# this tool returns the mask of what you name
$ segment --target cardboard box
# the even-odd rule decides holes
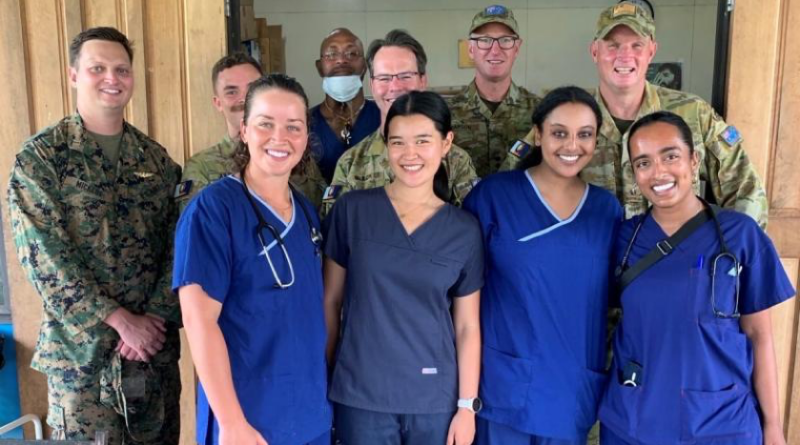
[[[255,19],[254,10],[253,6],[240,6],[240,37],[241,41],[253,40],[258,38],[258,28]]]
[[[260,60],[263,71],[267,73],[271,72],[270,65],[270,38],[259,38],[258,40],[260,51]]]
[[[286,73],[285,62],[285,47],[282,32],[282,25],[269,25],[268,28],[269,48],[270,64],[269,68],[270,72]]]
[[[268,24],[266,18],[257,18],[256,20],[258,39],[264,38],[268,38]]]
[[[458,68],[464,69],[465,68],[474,68],[474,64],[473,60],[469,57],[468,42],[466,39],[458,39]]]

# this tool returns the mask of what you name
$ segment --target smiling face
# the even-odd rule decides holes
[[[552,110],[543,122],[541,131],[535,127],[537,141],[541,141],[542,157],[542,167],[561,177],[568,178],[576,177],[580,172],[590,161],[595,151],[597,134],[597,118],[591,108],[581,103],[575,103],[567,102]]]
[[[101,40],[89,40],[82,44],[79,57],[74,66],[69,68],[69,75],[72,85],[76,88],[77,106],[79,112],[90,115],[111,113],[121,116],[132,95],[134,83],[131,61],[126,51],[122,45],[116,42]]]
[[[513,65],[518,55],[522,43],[522,39],[517,39],[512,47],[508,49],[502,49],[497,41],[493,42],[491,48],[487,49],[480,49],[475,40],[470,40],[468,54],[475,64],[476,76],[490,82],[500,82],[510,77]],[[510,37],[518,37],[506,26],[499,23],[489,23],[477,29],[471,34],[470,38],[489,37],[493,38]]]
[[[443,158],[449,151],[452,144],[453,135],[450,131],[444,138],[436,128],[434,122],[429,118],[420,114],[414,114],[406,116],[398,116],[392,119],[388,129],[387,148],[390,165],[397,181],[410,188],[421,187],[433,187],[434,176],[438,170]]]
[[[296,94],[277,88],[270,88],[256,93],[251,102],[249,114],[246,121],[241,124],[241,139],[247,145],[250,157],[247,168],[252,176],[271,177],[288,177],[292,170],[302,157],[308,143],[307,109],[302,98]]]
[[[597,68],[599,80],[602,88],[608,89],[613,92],[644,88],[647,69],[657,50],[657,44],[649,37],[642,37],[627,26],[619,25],[606,35],[604,39],[596,40],[591,44],[590,51]]]
[[[393,46],[385,46],[378,51],[373,58],[370,84],[373,97],[381,112],[382,119],[384,120],[393,101],[411,91],[421,91],[427,88],[427,76],[418,73],[417,61],[413,52],[408,48]],[[392,78],[387,81],[383,80],[384,76]],[[405,74],[398,78],[397,74]]]
[[[228,132],[231,137],[238,136],[239,130],[244,112],[244,102],[247,90],[248,84],[260,77],[260,73],[256,68],[249,64],[240,64],[224,70],[219,73],[215,87],[215,94],[212,99],[215,107],[225,118]]]
[[[633,134],[629,142],[631,162],[636,182],[644,197],[657,208],[664,209],[680,208],[693,202],[694,194],[692,180],[699,163],[697,154],[690,149],[681,137],[679,130],[673,125],[661,122],[657,122],[641,128]]]

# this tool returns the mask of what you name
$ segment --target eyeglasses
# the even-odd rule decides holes
[[[496,41],[501,49],[509,49],[513,48],[517,40],[519,40],[519,37],[513,36],[504,36],[496,38],[485,36],[480,37],[470,37],[469,41],[470,40],[476,42],[477,49],[487,50],[491,49],[495,41]]]
[[[344,51],[346,52],[330,51],[322,54],[322,59],[329,61],[333,61],[343,57],[346,61],[353,61],[363,56],[360,52],[354,50]]]
[[[371,76],[371,79],[380,84],[389,84],[393,78],[397,78],[398,81],[404,83],[409,82],[416,78],[421,73],[417,72],[403,72],[396,74],[383,74],[375,76]]]

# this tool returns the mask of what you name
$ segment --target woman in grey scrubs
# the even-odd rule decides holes
[[[335,404],[335,426],[337,438],[344,445],[387,443],[398,444],[470,444],[474,438],[480,364],[479,291],[483,284],[483,243],[478,223],[470,214],[447,203],[447,173],[441,162],[452,146],[451,116],[446,104],[439,95],[429,92],[412,92],[397,99],[389,110],[383,130],[387,157],[395,179],[385,187],[350,192],[339,199],[326,222],[325,309],[328,332],[328,361],[333,370],[329,397]]]

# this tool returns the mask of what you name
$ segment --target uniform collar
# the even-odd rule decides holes
[[[93,156],[100,147],[96,140],[91,137],[80,114],[77,112],[67,118],[67,122],[69,134],[69,141],[68,145],[70,149],[84,152],[88,156]],[[127,122],[123,120],[121,151],[123,146],[129,145],[130,139],[134,137]]]
[[[373,133],[365,138],[364,143],[367,144],[367,150],[368,154],[373,155],[378,155],[385,154],[386,150],[386,146],[382,136],[380,133],[380,128]]]
[[[217,144],[218,149],[221,155],[226,157],[232,155],[236,147],[238,140],[234,141],[227,133],[222,140]]]
[[[467,103],[470,108],[479,108],[484,115],[491,116],[491,112],[482,99],[479,94],[475,80],[474,80],[467,86],[466,93]],[[513,106],[520,102],[521,90],[512,80],[508,91],[501,103],[509,106]]]

